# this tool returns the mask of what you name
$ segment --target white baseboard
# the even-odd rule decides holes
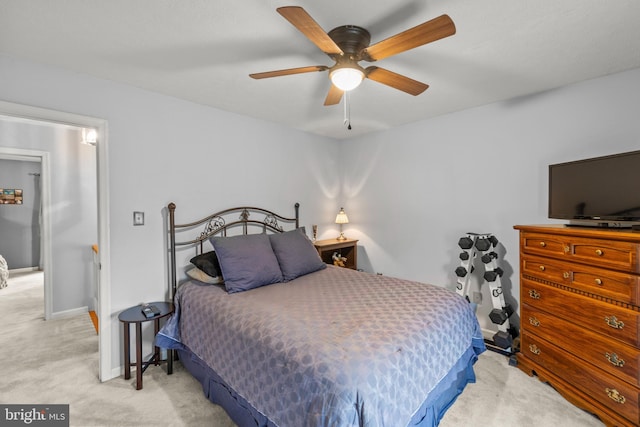
[[[81,307],[73,309],[57,312],[55,312],[51,314],[51,320],[72,317],[86,313],[89,311],[87,306],[83,306],[85,307]]]
[[[41,269],[40,268],[36,266],[37,267],[29,267],[13,269],[9,269],[10,276],[13,272],[14,274],[19,273],[23,273],[35,271],[39,271]]]

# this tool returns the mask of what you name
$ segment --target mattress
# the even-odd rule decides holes
[[[302,276],[290,282],[274,284],[230,295],[223,287],[192,281],[182,284],[176,296],[176,313],[160,332],[156,343],[163,347],[186,350],[215,374],[217,381],[230,389],[238,400],[269,420],[269,426],[387,426],[436,425],[444,411],[466,384],[474,379],[472,365],[485,347],[477,319],[469,303],[453,291],[437,286],[329,266],[328,268]]]

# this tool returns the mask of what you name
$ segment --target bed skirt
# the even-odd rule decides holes
[[[205,396],[213,403],[222,407],[233,421],[240,427],[278,427],[263,414],[250,405],[246,400],[225,383],[219,375],[197,356],[187,349],[178,350],[179,359],[188,371],[201,383]],[[436,427],[448,408],[452,405],[468,383],[474,383],[476,378],[473,367],[478,358],[477,349],[471,345],[450,371],[429,394],[427,398],[416,412],[407,427]]]

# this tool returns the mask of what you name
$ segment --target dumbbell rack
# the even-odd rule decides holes
[[[498,255],[495,251],[499,240],[490,233],[468,233],[459,239],[458,245],[463,250],[460,254],[460,266],[455,269],[457,280],[456,292],[471,302],[469,295],[469,291],[472,273],[474,272],[474,260],[479,257],[484,266],[483,280],[489,285],[493,309],[489,315],[490,320],[497,326],[498,332],[494,335],[492,340],[484,339],[489,349],[506,355],[513,356],[515,352],[513,339],[517,336],[517,331],[511,327],[509,319],[513,311],[510,305],[505,303],[501,282],[501,278],[504,272],[497,264]]]

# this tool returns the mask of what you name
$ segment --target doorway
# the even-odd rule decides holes
[[[45,213],[48,209],[50,201],[49,185],[50,173],[50,160],[49,153],[44,151],[22,149],[18,148],[0,147],[0,159],[34,162],[40,163],[39,182],[40,180],[40,203]],[[42,215],[40,219],[40,241],[39,243],[41,255],[39,261],[39,266],[44,272],[44,309],[43,311],[45,320],[49,320],[52,315],[52,292],[50,270],[52,264],[51,259],[51,228],[50,217],[47,215]]]
[[[102,382],[118,376],[119,372],[114,373],[111,364],[112,319],[110,317],[110,253],[108,221],[108,147],[107,122],[102,119],[0,101],[0,121],[3,115],[16,120],[23,120],[58,124],[83,128],[92,128],[97,130],[98,140],[96,153],[97,159],[97,176],[98,198],[97,202],[98,222],[98,239],[99,253],[98,257],[100,289],[97,298],[99,318],[99,369],[98,376]],[[49,180],[45,178],[50,175],[50,161],[48,152],[28,153],[33,156],[42,156],[42,198],[43,206],[51,207]],[[51,230],[50,217],[44,208],[42,225],[43,241],[49,241],[43,245],[43,262],[45,271],[51,268]],[[47,290],[51,292],[51,286],[45,289],[45,299],[52,300],[51,295],[47,295]],[[17,148],[6,148],[5,151],[16,152]],[[47,309],[45,302],[45,317]]]

